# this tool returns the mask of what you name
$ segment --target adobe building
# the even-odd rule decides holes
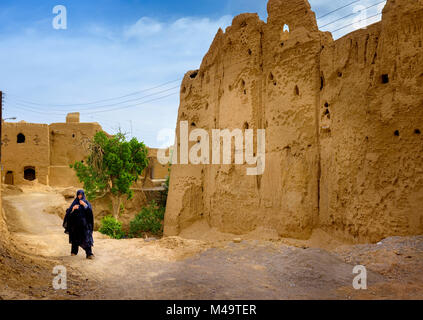
[[[281,237],[308,239],[316,228],[354,242],[378,241],[389,236],[423,234],[423,66],[423,0],[388,0],[379,22],[334,40],[330,32],[319,31],[315,15],[307,0],[268,0],[268,21],[261,21],[257,14],[244,14],[237,16],[226,30],[219,30],[199,69],[187,73],[182,82],[178,120],[191,122],[191,129],[266,129],[265,173],[261,176],[245,175],[247,165],[172,165],[164,231],[167,236],[176,235],[200,221],[220,231],[243,235],[260,228],[274,231]]]
[[[87,156],[87,148],[89,140],[98,132],[103,130],[99,123],[83,123],[79,121],[79,113],[72,113],[67,115],[65,123],[42,124],[28,123],[24,121],[14,123],[2,122],[2,182],[6,184],[17,185],[36,180],[40,183],[47,185],[60,187],[81,186],[74,171],[68,166],[78,161],[83,161]],[[150,164],[144,175],[144,181],[153,184],[155,180],[164,180],[168,174],[167,167],[159,164],[154,156],[157,149],[149,149],[152,155],[149,154]]]

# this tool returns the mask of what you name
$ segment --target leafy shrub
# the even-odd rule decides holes
[[[161,234],[163,229],[162,223],[164,218],[165,208],[160,206],[153,200],[148,206],[144,207],[141,211],[130,223],[130,235],[133,237],[142,237],[142,234],[148,232],[157,235]]]
[[[108,236],[115,239],[122,239],[125,235],[122,229],[122,223],[120,222],[112,216],[105,216],[101,221],[101,227],[99,230],[99,232]]]

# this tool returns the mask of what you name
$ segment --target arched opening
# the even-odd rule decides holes
[[[23,143],[25,143],[25,139],[26,139],[24,134],[20,133],[17,135],[17,142],[18,144]]]
[[[30,181],[34,181],[36,178],[36,174],[35,167],[25,167],[24,170],[24,179]]]
[[[281,44],[282,48],[284,46],[284,42],[289,39],[290,28],[289,27],[287,24],[285,24],[282,29],[281,38]]]
[[[13,171],[7,171],[6,175],[5,176],[5,184],[12,185],[14,185],[14,176]]]

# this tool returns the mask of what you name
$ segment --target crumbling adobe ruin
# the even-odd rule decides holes
[[[182,83],[178,121],[188,121],[191,129],[266,129],[266,168],[263,176],[246,176],[245,165],[173,165],[165,222],[165,235],[176,235],[196,222],[203,221],[223,232],[245,234],[261,227],[275,230],[279,236],[306,239],[316,227],[353,242],[378,241],[386,236],[423,233],[423,60],[423,0],[389,0],[384,8],[382,21],[333,41],[331,33],[318,30],[315,14],[306,0],[270,0],[268,4],[268,19],[266,24],[255,14],[243,14],[236,17],[226,31],[219,30],[199,69],[186,74]]]
[[[41,184],[59,187],[80,187],[81,185],[74,171],[68,166],[78,161],[84,161],[88,154],[87,145],[96,133],[104,129],[96,122],[88,123],[80,122],[80,113],[69,113],[66,118],[66,123],[40,124],[22,121],[17,123],[3,122],[2,139],[2,182],[11,185],[18,185],[37,180]],[[158,150],[149,148],[149,155],[150,163],[143,176],[142,187],[150,188],[155,186],[154,180],[164,180],[168,174],[168,167],[158,163],[156,155]]]

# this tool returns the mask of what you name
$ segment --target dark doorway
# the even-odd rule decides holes
[[[14,176],[13,171],[7,171],[6,175],[5,176],[5,184],[12,185],[14,185]]]
[[[30,181],[34,181],[36,178],[36,172],[34,167],[25,167],[24,170],[24,179]]]
[[[20,143],[25,143],[25,135],[24,135],[21,133],[20,132],[17,136],[17,141],[18,145]]]

